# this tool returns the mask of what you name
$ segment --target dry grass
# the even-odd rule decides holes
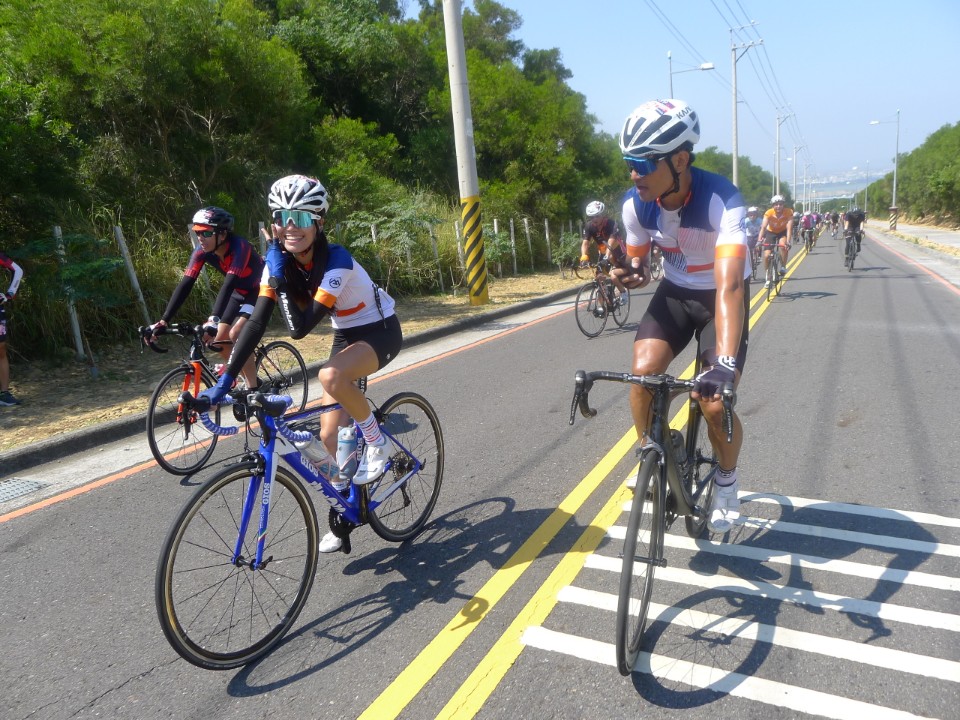
[[[163,355],[140,351],[134,342],[100,350],[95,354],[96,378],[90,364],[73,361],[18,363],[11,367],[11,388],[23,404],[12,408],[0,407],[0,452],[27,445],[58,434],[144,411],[151,392],[162,374],[179,362],[179,356],[174,352]],[[406,335],[449,323],[455,320],[576,286],[584,281],[554,273],[498,279],[492,278],[489,287],[490,304],[472,307],[464,295],[427,297],[398,302],[398,313]],[[308,363],[322,360],[329,356],[332,334],[329,323],[322,323],[321,329],[295,344]],[[283,332],[277,331],[270,334],[284,338]]]

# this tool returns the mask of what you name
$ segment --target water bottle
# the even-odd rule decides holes
[[[337,456],[337,465],[339,469],[339,481],[348,486],[356,471],[358,463],[357,456],[357,438],[355,425],[351,424],[340,428],[338,433]]]
[[[343,483],[340,479],[339,468],[334,458],[318,438],[312,437],[309,441],[295,444],[297,448],[319,471],[322,475],[328,479],[339,492],[343,492],[349,488],[349,482]]]

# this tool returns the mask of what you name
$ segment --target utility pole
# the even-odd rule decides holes
[[[780,179],[781,175],[780,168],[780,126],[794,114],[791,113],[782,118],[778,113],[777,117],[776,142],[775,182],[775,194],[780,194]]]
[[[751,24],[729,29],[731,41],[732,85],[732,179],[733,185],[738,185],[738,106],[737,83],[737,62],[751,47],[762,44],[762,40],[738,44],[734,43],[733,35],[735,31],[756,25],[758,23],[749,23]],[[738,50],[744,51],[738,56]]]
[[[473,129],[462,26],[461,0],[443,0],[443,10],[448,61],[458,174],[460,189],[465,261],[468,288],[471,305],[483,305],[489,302],[481,218],[478,177],[477,173]]]

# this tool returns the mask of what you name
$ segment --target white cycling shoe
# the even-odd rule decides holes
[[[381,435],[381,444],[367,444],[353,480],[354,484],[361,485],[368,484],[378,479],[384,474],[387,463],[395,451],[394,443],[385,435]]]
[[[332,532],[329,532],[324,535],[319,544],[318,549],[320,553],[332,553],[341,550],[343,541]]]
[[[711,532],[722,533],[729,531],[740,518],[738,492],[738,481],[734,481],[733,485],[725,486],[717,485],[711,501],[707,523]]]

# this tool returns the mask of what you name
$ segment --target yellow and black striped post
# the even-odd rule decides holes
[[[489,303],[487,277],[482,230],[480,202],[479,196],[462,197],[461,204],[466,275],[471,305],[482,305]]]
[[[898,207],[894,206],[889,208],[889,229],[896,232],[899,215]]]

